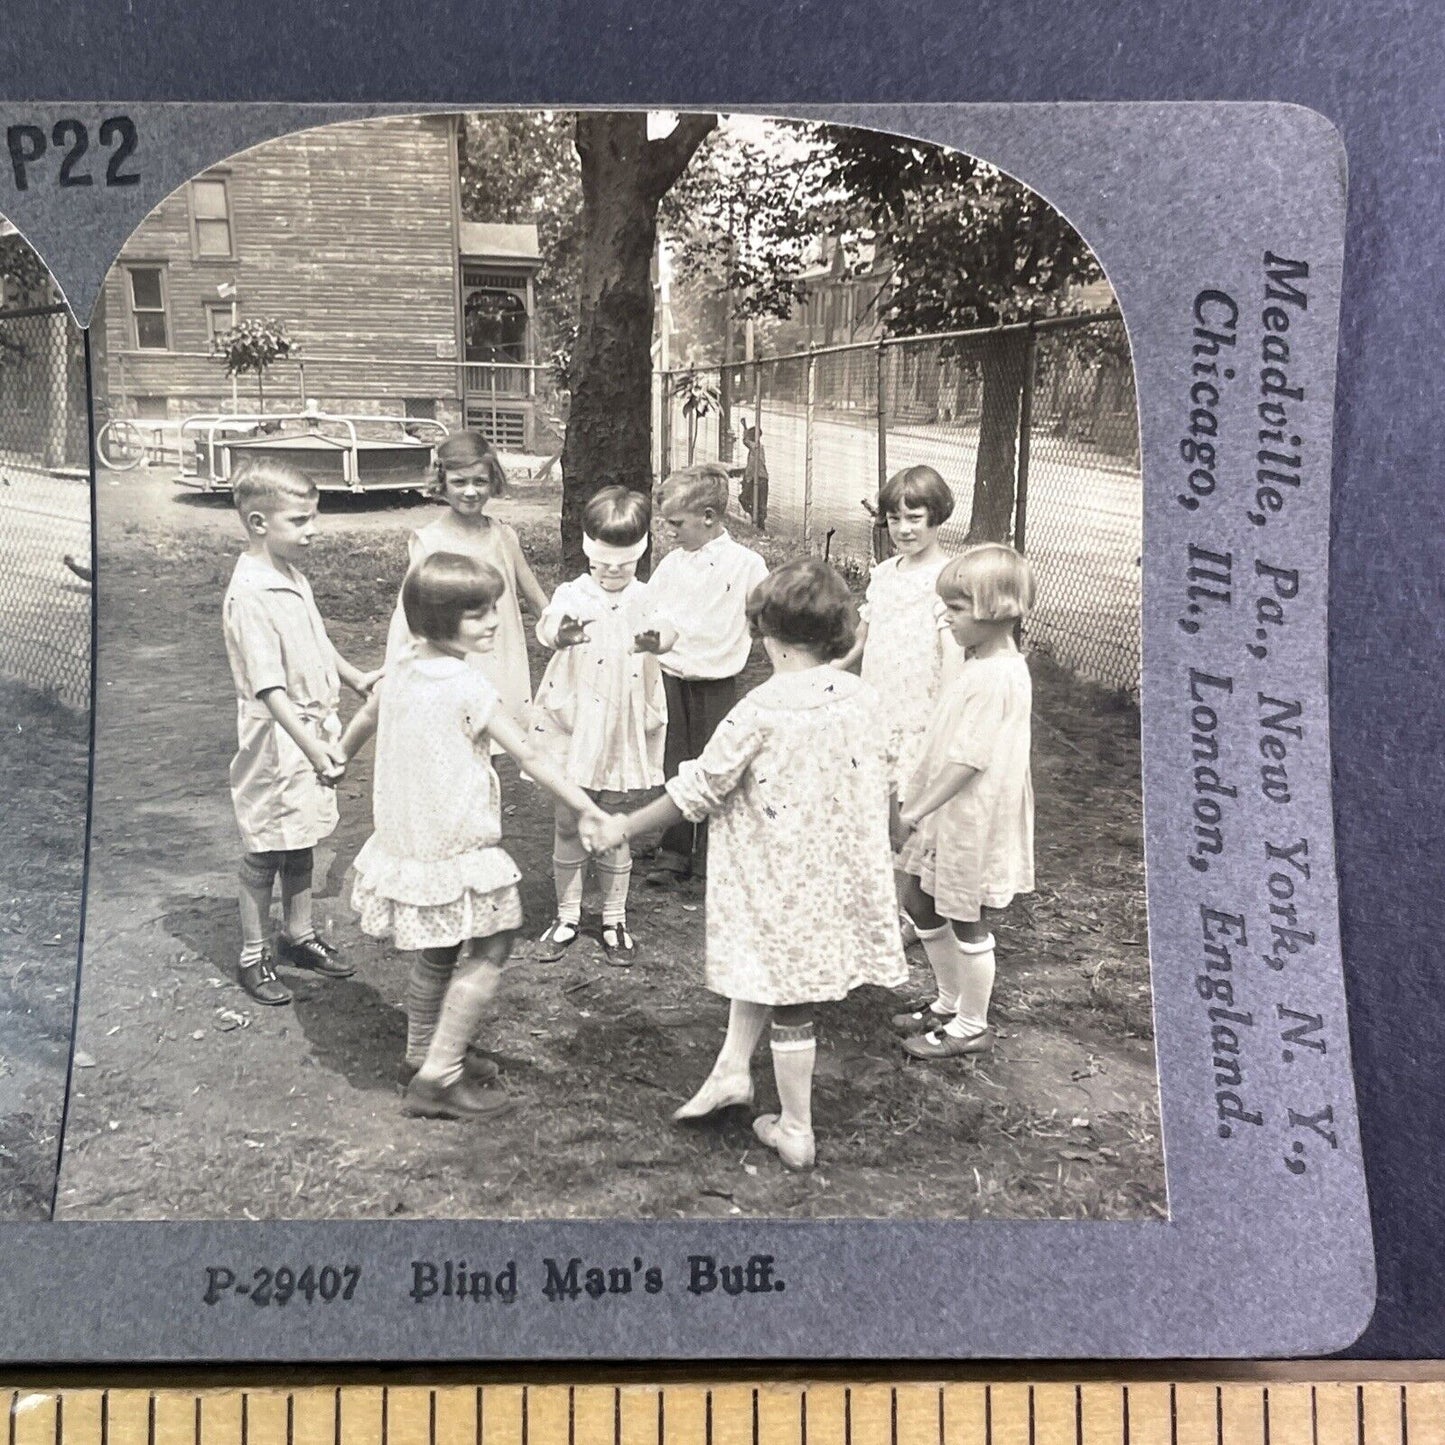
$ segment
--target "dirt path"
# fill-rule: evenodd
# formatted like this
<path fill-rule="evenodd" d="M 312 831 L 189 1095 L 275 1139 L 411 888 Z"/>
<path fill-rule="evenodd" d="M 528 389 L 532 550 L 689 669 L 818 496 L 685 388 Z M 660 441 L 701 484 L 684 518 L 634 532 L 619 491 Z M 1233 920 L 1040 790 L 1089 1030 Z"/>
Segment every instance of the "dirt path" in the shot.
<path fill-rule="evenodd" d="M 234 524 L 217 504 L 161 500 L 143 486 L 117 506 L 104 496 L 95 828 L 78 1046 L 94 1065 L 76 1072 L 58 1206 L 62 1218 L 481 1216 L 1152 1216 L 1163 1211 L 1163 1182 L 1142 928 L 1137 748 L 1127 719 L 1102 717 L 1065 749 L 1040 734 L 1039 789 L 1069 820 L 1040 855 L 1041 878 L 1067 867 L 1095 888 L 1092 920 L 1069 889 L 1049 889 L 1001 938 L 1000 1047 L 982 1067 L 905 1065 L 882 1020 L 893 997 L 868 989 L 822 1016 L 816 1106 L 821 1167 L 811 1176 L 789 1176 L 753 1139 L 741 1111 L 695 1129 L 674 1128 L 667 1114 L 704 1076 L 720 1039 L 726 1005 L 700 988 L 702 892 L 660 895 L 637 883 L 631 915 L 643 957 L 629 972 L 608 968 L 595 941 L 582 939 L 559 964 L 542 964 L 520 948 L 484 1038 L 519 1106 L 509 1119 L 481 1129 L 404 1119 L 393 1076 L 402 1050 L 404 961 L 357 932 L 347 900 L 346 869 L 369 831 L 369 756 L 341 784 L 342 827 L 318 852 L 318 912 L 359 967 L 354 979 L 328 985 L 300 978 L 293 1009 L 258 1009 L 234 984 L 236 843 L 225 778 L 233 742 L 230 686 L 219 641 L 218 604 L 236 551 Z M 311 567 L 319 602 L 342 652 L 364 664 L 379 659 L 408 527 L 425 517 L 387 511 L 336 515 Z M 519 862 L 530 932 L 551 917 L 550 808 L 504 764 L 507 845 Z M 545 586 L 555 581 L 555 548 L 530 521 L 548 507 L 545 498 L 499 507 L 521 526 Z M 774 1098 L 764 1053 L 759 1056 L 760 1107 Z M 1096 807 L 1101 787 L 1121 801 L 1115 811 Z"/>

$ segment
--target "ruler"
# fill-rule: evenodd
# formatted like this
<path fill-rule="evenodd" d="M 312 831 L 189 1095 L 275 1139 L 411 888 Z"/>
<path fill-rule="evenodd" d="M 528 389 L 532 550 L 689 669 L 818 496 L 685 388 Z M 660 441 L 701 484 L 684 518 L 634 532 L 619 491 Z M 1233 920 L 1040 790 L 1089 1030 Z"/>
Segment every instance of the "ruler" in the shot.
<path fill-rule="evenodd" d="M 762 1382 L 614 1384 L 364 1384 L 172 1388 L 3 1387 L 8 1391 L 8 1445 L 1445 1445 L 1445 1366 L 1427 1366 L 1437 1379 L 1355 1381 L 1159 1379 L 1071 1382 L 1065 1379 L 906 1383 Z"/>

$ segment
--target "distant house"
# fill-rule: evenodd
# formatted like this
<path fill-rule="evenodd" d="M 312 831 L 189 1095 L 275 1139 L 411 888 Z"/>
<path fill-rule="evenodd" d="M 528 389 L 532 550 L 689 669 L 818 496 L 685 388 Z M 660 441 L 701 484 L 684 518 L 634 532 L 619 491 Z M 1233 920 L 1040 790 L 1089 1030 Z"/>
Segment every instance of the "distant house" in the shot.
<path fill-rule="evenodd" d="M 297 357 L 278 360 L 264 379 L 266 411 L 300 410 L 304 399 L 332 412 L 436 418 L 451 427 L 474 424 L 507 448 L 527 448 L 532 439 L 534 337 L 531 277 L 539 264 L 535 226 L 480 226 L 461 220 L 454 116 L 392 117 L 316 128 L 248 150 L 197 176 L 161 203 L 132 234 L 108 276 L 93 336 L 97 375 L 113 415 L 175 422 L 194 412 L 257 408 L 260 396 L 254 375 L 231 382 L 209 344 L 239 318 L 283 321 L 298 350 Z"/>
<path fill-rule="evenodd" d="M 845 242 L 831 236 L 821 243 L 819 261 L 799 276 L 805 291 L 795 306 L 792 321 L 802 331 L 802 345 L 819 347 L 874 341 L 886 332 L 882 312 L 890 270 L 871 242 Z"/>

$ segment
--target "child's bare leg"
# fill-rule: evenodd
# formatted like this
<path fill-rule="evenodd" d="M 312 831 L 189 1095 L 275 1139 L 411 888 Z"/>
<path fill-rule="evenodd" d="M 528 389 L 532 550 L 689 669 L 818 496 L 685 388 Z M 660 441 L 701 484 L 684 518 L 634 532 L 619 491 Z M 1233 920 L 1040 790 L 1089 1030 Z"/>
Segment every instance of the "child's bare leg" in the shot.
<path fill-rule="evenodd" d="M 761 1141 L 777 1151 L 781 1160 L 791 1168 L 810 1168 L 815 1156 L 811 1111 L 811 1092 L 816 1053 L 816 1042 L 811 1008 L 806 1005 L 776 1007 L 773 1012 L 770 1045 L 781 1110 L 779 1115 L 764 1115 L 755 1121 L 754 1130 Z"/>
<path fill-rule="evenodd" d="M 723 1045 L 707 1079 L 695 1095 L 673 1114 L 674 1119 L 681 1120 L 702 1117 L 725 1107 L 752 1102 L 751 1060 L 773 1010 L 767 1005 L 736 999 L 731 1002 L 728 1029 Z"/>

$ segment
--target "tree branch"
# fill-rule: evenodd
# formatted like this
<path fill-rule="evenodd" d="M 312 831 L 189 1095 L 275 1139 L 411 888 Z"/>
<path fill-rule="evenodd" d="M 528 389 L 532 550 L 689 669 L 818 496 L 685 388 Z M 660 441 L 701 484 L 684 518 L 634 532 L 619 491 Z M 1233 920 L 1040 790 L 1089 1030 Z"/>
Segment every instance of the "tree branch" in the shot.
<path fill-rule="evenodd" d="M 677 125 L 668 136 L 649 142 L 646 148 L 645 179 L 649 193 L 659 200 L 682 174 L 692 156 L 703 141 L 718 125 L 718 117 L 714 114 L 693 113 L 680 116 Z"/>

